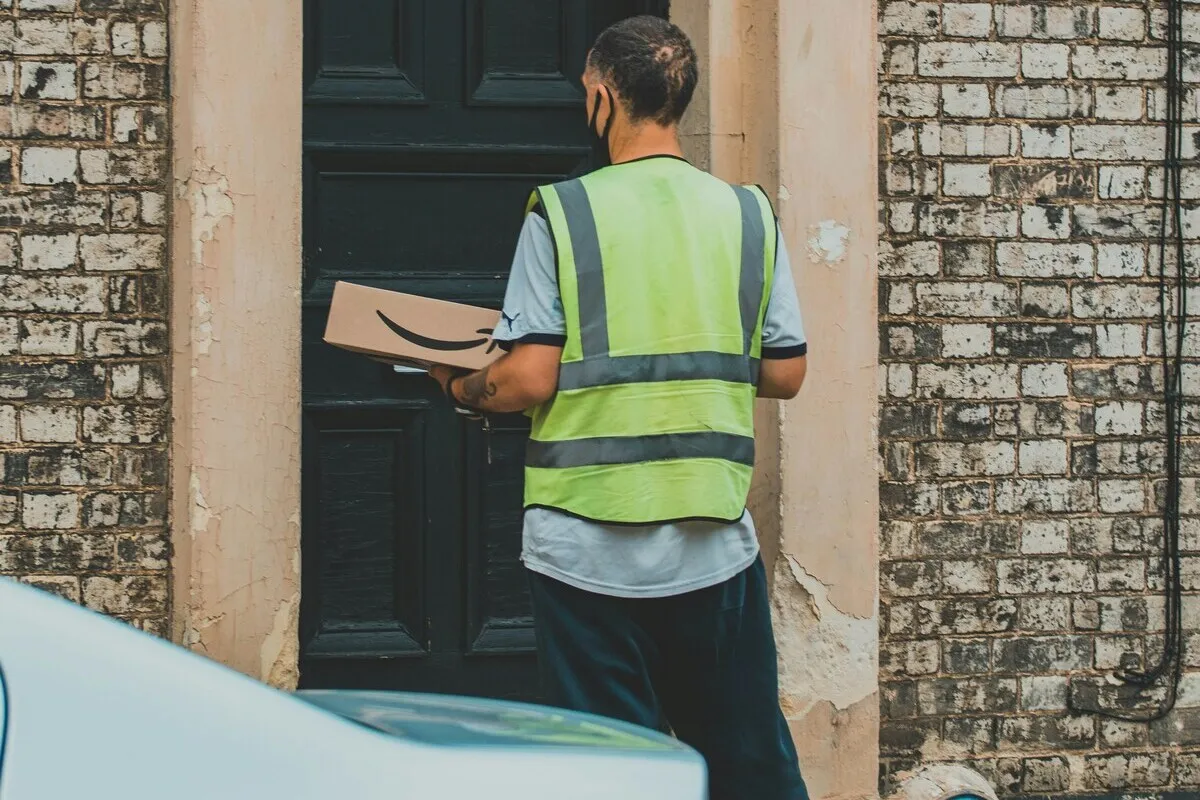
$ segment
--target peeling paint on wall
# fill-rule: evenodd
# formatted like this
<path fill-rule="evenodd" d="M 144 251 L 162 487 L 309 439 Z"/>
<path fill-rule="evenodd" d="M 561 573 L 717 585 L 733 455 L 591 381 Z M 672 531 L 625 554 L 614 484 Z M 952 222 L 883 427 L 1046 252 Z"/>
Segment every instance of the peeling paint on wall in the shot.
<path fill-rule="evenodd" d="M 190 521 L 190 532 L 193 537 L 206 531 L 213 514 L 203 493 L 200 478 L 196 471 L 192 470 L 189 483 L 190 505 L 191 510 Z"/>
<path fill-rule="evenodd" d="M 297 592 L 277 606 L 272 626 L 260 649 L 261 674 L 269 684 L 281 688 L 290 689 L 295 687 L 297 678 L 298 648 L 298 615 L 299 593 Z"/>
<path fill-rule="evenodd" d="M 810 228 L 808 243 L 810 259 L 815 263 L 833 264 L 843 260 L 846 255 L 850 231 L 848 227 L 834 220 L 825 220 Z"/>
<path fill-rule="evenodd" d="M 844 613 L 831 601 L 829 588 L 804 568 L 792 555 L 785 553 L 777 563 L 774 598 L 780 667 L 780 685 L 790 716 L 803 716 L 819 701 L 828 701 L 838 710 L 845 710 L 877 691 L 877 620 L 873 617 L 864 618 Z"/>
<path fill-rule="evenodd" d="M 233 218 L 235 207 L 228 178 L 211 166 L 195 168 L 186 179 L 179 179 L 176 183 L 176 197 L 187 202 L 191 210 L 192 244 L 193 265 L 204 264 L 203 253 L 204 245 L 215 238 L 215 232 L 223 220 Z M 196 153 L 195 164 L 204 163 L 200 153 Z"/>

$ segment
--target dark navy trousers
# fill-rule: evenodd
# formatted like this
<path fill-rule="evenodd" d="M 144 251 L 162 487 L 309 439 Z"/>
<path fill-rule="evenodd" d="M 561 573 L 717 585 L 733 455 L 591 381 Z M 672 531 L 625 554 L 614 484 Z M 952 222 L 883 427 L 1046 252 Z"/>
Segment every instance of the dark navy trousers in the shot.
<path fill-rule="evenodd" d="M 584 591 L 530 571 L 540 668 L 546 702 L 560 707 L 592 713 L 673 733 L 702 754 L 708 764 L 710 800 L 808 800 L 792 740 L 779 704 L 776 654 L 764 567 L 760 559 L 724 584 L 665 598 L 626 599 Z"/>

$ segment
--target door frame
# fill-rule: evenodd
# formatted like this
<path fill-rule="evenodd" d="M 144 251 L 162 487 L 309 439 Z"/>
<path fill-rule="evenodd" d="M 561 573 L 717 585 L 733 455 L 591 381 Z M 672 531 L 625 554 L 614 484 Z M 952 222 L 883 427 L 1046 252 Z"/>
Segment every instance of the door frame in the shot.
<path fill-rule="evenodd" d="M 761 467 L 752 500 L 772 572 L 784 701 L 814 795 L 872 796 L 877 768 L 878 684 L 876 651 L 878 507 L 875 440 L 877 347 L 876 274 L 876 16 L 874 0 L 740 0 L 673 0 L 671 16 L 693 35 L 706 70 L 685 136 L 693 159 L 728 180 L 758 180 L 774 192 L 811 332 L 817 333 L 810 384 L 797 402 L 759 409 Z M 174 203 L 171 227 L 172 342 L 172 636 L 178 642 L 279 687 L 292 688 L 297 679 L 300 540 L 300 315 L 303 4 L 294 0 L 170 0 Z M 809 652 L 841 649 L 855 656 L 843 663 L 808 663 Z"/>

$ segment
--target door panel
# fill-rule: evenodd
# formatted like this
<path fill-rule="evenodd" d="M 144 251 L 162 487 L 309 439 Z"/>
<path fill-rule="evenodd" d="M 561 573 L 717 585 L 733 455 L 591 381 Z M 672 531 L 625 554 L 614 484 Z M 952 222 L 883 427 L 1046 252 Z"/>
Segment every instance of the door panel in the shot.
<path fill-rule="evenodd" d="M 535 186 L 560 179 L 577 168 L 589 152 L 579 77 L 589 43 L 603 26 L 632 13 L 665 13 L 665 3 L 656 0 L 305 0 L 305 38 L 303 357 L 303 485 L 301 683 L 307 687 L 393 688 L 536 699 L 532 615 L 520 556 L 522 471 L 527 423 L 520 415 L 496 420 L 489 434 L 450 410 L 428 377 L 403 373 L 321 342 L 334 282 L 344 280 L 494 308 L 499 308 L 527 196 Z"/>

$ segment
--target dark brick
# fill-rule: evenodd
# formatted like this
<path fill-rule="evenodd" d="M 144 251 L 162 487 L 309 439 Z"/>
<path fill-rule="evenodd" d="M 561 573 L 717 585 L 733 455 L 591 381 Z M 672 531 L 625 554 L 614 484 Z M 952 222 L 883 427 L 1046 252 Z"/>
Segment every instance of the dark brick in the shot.
<path fill-rule="evenodd" d="M 998 197 L 1013 199 L 1068 198 L 1092 198 L 1095 190 L 1094 168 L 1082 166 L 1068 166 L 1056 164 L 1038 164 L 1034 165 L 998 165 L 993 168 L 993 186 Z M 1047 206 L 1047 211 L 1059 211 L 1065 219 L 1067 210 L 1061 207 Z M 1051 220 L 1057 224 L 1063 220 Z"/>
<path fill-rule="evenodd" d="M 909 438 L 923 438 L 933 436 L 937 429 L 937 406 L 932 404 L 888 404 L 881 407 L 880 434 L 882 438 L 898 439 Z"/>
<path fill-rule="evenodd" d="M 0 364 L 0 398 L 26 399 L 30 400 L 49 399 L 59 400 L 72 399 L 103 399 L 105 395 L 105 381 L 103 369 L 89 363 L 69 362 L 55 362 L 51 363 Z"/>
<path fill-rule="evenodd" d="M 1056 750 L 1085 750 L 1094 747 L 1096 740 L 1096 725 L 1094 717 L 1072 716 L 1035 716 L 1031 717 L 1012 717 L 1001 720 L 998 731 L 998 744 L 1002 749 L 1051 751 Z"/>
<path fill-rule="evenodd" d="M 1088 326 L 1055 325 L 1051 324 L 1021 324 L 1017 325 L 999 325 L 995 327 L 994 340 L 995 353 L 1000 356 L 1040 359 L 1050 358 L 1057 359 L 1084 358 L 1092 355 L 1093 328 Z"/>
<path fill-rule="evenodd" d="M 944 437 L 949 440 L 986 439 L 992 437 L 992 426 L 991 409 L 989 405 L 945 403 L 942 412 L 942 427 Z"/>
<path fill-rule="evenodd" d="M 917 685 L 915 681 L 896 681 L 884 683 L 881 687 L 881 714 L 883 718 L 890 720 L 916 717 L 918 713 L 917 704 Z"/>
<path fill-rule="evenodd" d="M 951 640 L 943 642 L 943 671 L 952 674 L 975 674 L 986 673 L 990 667 L 990 642 L 986 639 L 964 640 Z"/>
<path fill-rule="evenodd" d="M 111 537 L 86 534 L 40 534 L 30 535 L 0 536 L 0 572 L 21 574 L 28 573 L 99 571 L 112 569 L 114 562 L 114 544 Z"/>
<path fill-rule="evenodd" d="M 1058 636 L 1054 637 L 1028 637 L 1000 640 L 996 642 L 996 669 L 1007 672 L 1034 673 L 1060 672 L 1090 668 L 1092 661 L 1091 638 L 1086 636 Z"/>
<path fill-rule="evenodd" d="M 952 714 L 1014 712 L 1017 708 L 1017 685 L 1015 680 L 988 677 L 984 678 L 942 678 L 919 681 L 918 696 L 921 713 L 925 716 L 943 716 Z"/>
<path fill-rule="evenodd" d="M 897 722 L 889 720 L 882 721 L 880 726 L 879 741 L 881 755 L 903 755 L 911 753 L 919 753 L 926 741 L 939 735 L 939 724 L 936 719 Z"/>

